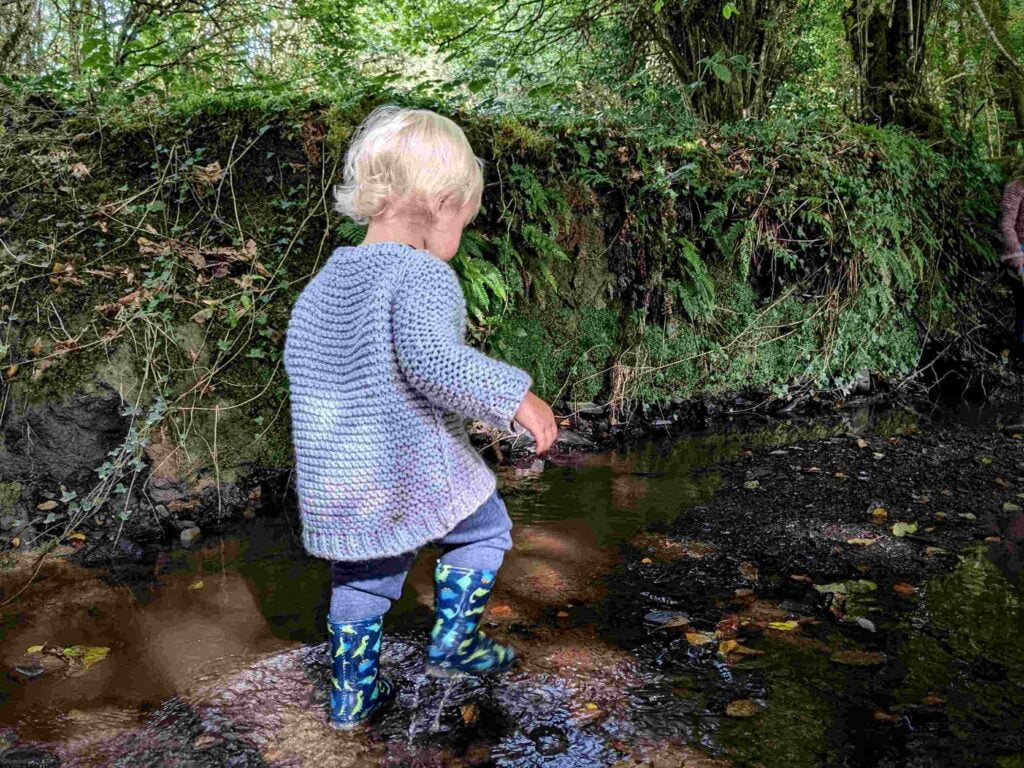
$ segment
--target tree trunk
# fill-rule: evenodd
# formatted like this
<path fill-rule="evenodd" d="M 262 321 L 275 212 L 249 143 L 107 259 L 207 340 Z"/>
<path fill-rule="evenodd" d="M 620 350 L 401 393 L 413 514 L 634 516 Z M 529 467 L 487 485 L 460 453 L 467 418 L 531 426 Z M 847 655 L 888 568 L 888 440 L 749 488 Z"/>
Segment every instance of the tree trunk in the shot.
<path fill-rule="evenodd" d="M 862 118 L 879 125 L 898 124 L 913 128 L 923 127 L 929 120 L 932 111 L 923 88 L 923 74 L 927 48 L 927 25 L 934 9 L 934 0 L 895 0 L 882 4 L 872 0 L 847 0 L 844 16 L 847 37 L 859 75 L 859 98 Z"/>
<path fill-rule="evenodd" d="M 727 121 L 763 116 L 779 86 L 790 73 L 792 49 L 799 38 L 804 17 L 796 12 L 802 0 L 735 0 L 736 12 L 724 19 L 722 0 L 669 0 L 659 12 L 654 12 L 654 3 L 645 3 L 635 17 L 639 21 L 632 33 L 644 41 L 652 41 L 671 68 L 680 85 L 690 91 L 692 107 L 697 117 L 710 122 Z"/>

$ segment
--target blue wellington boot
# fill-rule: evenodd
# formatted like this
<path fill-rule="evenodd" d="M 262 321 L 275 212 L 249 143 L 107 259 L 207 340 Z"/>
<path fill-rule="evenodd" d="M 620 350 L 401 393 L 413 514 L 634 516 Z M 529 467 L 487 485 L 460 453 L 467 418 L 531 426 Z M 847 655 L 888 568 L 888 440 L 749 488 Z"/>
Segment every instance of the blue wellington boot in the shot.
<path fill-rule="evenodd" d="M 516 662 L 516 654 L 514 648 L 491 641 L 478 628 L 496 576 L 494 571 L 476 570 L 438 563 L 435 570 L 435 622 L 427 655 L 426 674 L 438 677 L 493 674 L 506 671 Z"/>
<path fill-rule="evenodd" d="M 352 729 L 364 723 L 392 702 L 395 697 L 394 685 L 389 680 L 378 673 L 379 658 L 382 636 L 382 616 L 355 622 L 334 622 L 328 619 L 329 645 L 332 664 L 332 669 L 329 725 L 339 729 Z"/>

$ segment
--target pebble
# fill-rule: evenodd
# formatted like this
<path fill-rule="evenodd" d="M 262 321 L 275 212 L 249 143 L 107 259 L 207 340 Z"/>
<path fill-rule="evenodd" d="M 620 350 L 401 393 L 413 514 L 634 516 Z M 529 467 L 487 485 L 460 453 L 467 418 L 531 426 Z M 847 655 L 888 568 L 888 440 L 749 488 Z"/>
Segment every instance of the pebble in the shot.
<path fill-rule="evenodd" d="M 28 665 L 24 666 L 18 666 L 14 667 L 14 671 L 28 679 L 33 679 L 43 675 L 45 671 L 42 666 L 34 665 Z"/>
<path fill-rule="evenodd" d="M 187 546 L 191 544 L 200 537 L 201 531 L 199 527 L 193 525 L 193 526 L 182 530 L 180 536 L 181 542 Z"/>
<path fill-rule="evenodd" d="M 184 531 L 184 530 L 197 527 L 196 521 L 188 520 L 172 520 L 170 522 L 171 526 L 180 531 Z"/>

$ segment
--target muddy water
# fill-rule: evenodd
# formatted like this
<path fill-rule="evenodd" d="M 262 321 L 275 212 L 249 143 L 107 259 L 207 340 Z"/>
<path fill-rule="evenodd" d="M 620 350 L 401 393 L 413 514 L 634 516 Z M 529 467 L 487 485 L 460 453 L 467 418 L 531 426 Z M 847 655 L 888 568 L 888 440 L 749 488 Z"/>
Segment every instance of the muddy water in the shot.
<path fill-rule="evenodd" d="M 766 637 L 763 656 L 746 664 L 763 673 L 744 676 L 699 645 L 686 645 L 691 663 L 669 664 L 620 640 L 638 628 L 621 626 L 623 613 L 609 597 L 609 575 L 621 572 L 621 544 L 651 536 L 643 530 L 670 521 L 688 507 L 713 500 L 721 480 L 715 466 L 743 454 L 851 433 L 893 435 L 918 422 L 914 413 L 859 411 L 811 423 L 771 423 L 689 437 L 651 441 L 611 454 L 562 457 L 541 471 L 502 468 L 501 484 L 515 527 L 516 547 L 508 557 L 489 609 L 490 633 L 515 643 L 523 659 L 522 667 L 500 682 L 437 683 L 420 676 L 423 642 L 430 624 L 432 551 L 423 552 L 389 618 L 383 663 L 401 684 L 400 706 L 368 733 L 344 737 L 324 727 L 327 673 L 322 626 L 328 605 L 326 564 L 306 556 L 287 520 L 266 515 L 233 532 L 207 537 L 198 549 L 161 551 L 138 565 L 88 570 L 60 557 L 44 564 L 34 584 L 0 617 L 0 659 L 8 673 L 0 685 L 0 739 L 12 747 L 0 759 L 5 764 L 124 765 L 314 765 L 328 759 L 339 765 L 839 765 L 821 749 L 820 729 L 834 717 L 837 677 L 820 658 L 793 644 Z M 1001 595 L 994 612 L 1020 624 L 1019 556 L 1011 551 L 1002 558 L 978 551 L 926 591 L 930 627 L 941 627 L 941 642 L 916 629 L 914 614 L 898 614 L 896 630 L 915 639 L 900 646 L 910 671 L 888 695 L 894 700 L 937 689 L 959 654 L 988 642 L 1002 670 L 1024 670 L 1010 629 L 957 637 L 957 608 L 974 590 Z M 107 655 L 86 669 L 46 653 L 25 654 L 28 648 L 109 647 Z M 755 718 L 722 718 L 722 696 L 773 702 Z M 971 702 L 1018 692 L 1004 674 L 996 686 L 966 675 Z M 5 595 L 25 581 L 31 562 L 0 573 Z M 658 602 L 656 591 L 639 582 L 637 601 Z M 763 745 L 773 745 L 788 757 L 782 763 L 765 756 Z M 1014 541 L 1015 520 L 1005 520 L 1005 541 Z"/>

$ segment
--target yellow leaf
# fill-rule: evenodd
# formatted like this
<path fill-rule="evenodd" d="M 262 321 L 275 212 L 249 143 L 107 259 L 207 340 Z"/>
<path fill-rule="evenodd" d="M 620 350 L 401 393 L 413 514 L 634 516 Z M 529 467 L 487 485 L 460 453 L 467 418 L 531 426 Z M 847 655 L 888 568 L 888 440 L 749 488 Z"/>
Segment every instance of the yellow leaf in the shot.
<path fill-rule="evenodd" d="M 44 502 L 37 505 L 37 509 L 42 511 L 46 511 L 54 509 L 58 506 L 58 502 L 54 500 L 49 500 Z"/>
<path fill-rule="evenodd" d="M 85 533 L 77 531 L 69 534 L 67 537 L 68 540 L 74 540 L 85 541 L 87 537 Z"/>
<path fill-rule="evenodd" d="M 20 537 L 16 537 L 12 539 L 10 543 L 12 548 L 16 548 L 20 547 L 21 543 L 21 541 Z"/>
<path fill-rule="evenodd" d="M 79 658 L 83 664 L 83 668 L 87 669 L 97 662 L 103 660 L 107 655 L 109 651 L 109 647 L 70 646 L 63 649 L 63 655 L 67 658 Z"/>
<path fill-rule="evenodd" d="M 727 655 L 730 653 L 745 655 L 760 655 L 764 652 L 745 647 L 738 640 L 725 640 L 719 644 L 719 653 L 722 655 Z"/>
<path fill-rule="evenodd" d="M 697 645 L 702 645 L 710 643 L 714 641 L 713 635 L 701 632 L 687 632 L 686 635 L 687 640 L 690 644 Z"/>
<path fill-rule="evenodd" d="M 726 715 L 733 717 L 751 717 L 757 714 L 758 706 L 752 700 L 746 699 L 731 701 L 726 707 Z"/>
<path fill-rule="evenodd" d="M 26 652 L 27 654 L 31 654 L 38 653 L 42 651 L 45 645 L 33 645 L 28 648 Z"/>
<path fill-rule="evenodd" d="M 204 583 L 202 579 L 198 579 L 189 586 L 188 590 L 196 590 L 204 588 Z"/>
<path fill-rule="evenodd" d="M 598 709 L 598 705 L 592 702 L 588 702 L 584 705 L 587 710 L 596 710 Z"/>
<path fill-rule="evenodd" d="M 770 628 L 782 631 L 791 631 L 796 629 L 800 626 L 798 621 L 788 620 L 790 621 L 783 621 L 769 622 L 769 626 Z"/>
<path fill-rule="evenodd" d="M 862 546 L 868 546 L 872 545 L 876 543 L 877 539 L 871 538 L 852 538 L 847 540 L 846 544 L 847 543 L 851 545 Z"/>

